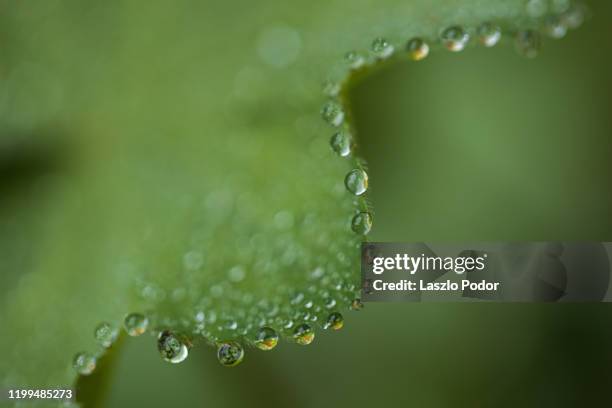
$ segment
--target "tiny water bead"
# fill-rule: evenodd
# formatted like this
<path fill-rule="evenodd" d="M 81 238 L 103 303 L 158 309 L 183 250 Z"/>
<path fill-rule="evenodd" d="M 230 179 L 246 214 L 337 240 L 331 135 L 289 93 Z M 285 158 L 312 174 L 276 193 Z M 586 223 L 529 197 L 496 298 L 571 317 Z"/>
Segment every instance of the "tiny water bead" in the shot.
<path fill-rule="evenodd" d="M 94 336 L 97 342 L 102 346 L 106 348 L 110 347 L 115 341 L 117 337 L 118 333 L 117 329 L 106 322 L 101 322 L 96 328 L 94 332 Z"/>
<path fill-rule="evenodd" d="M 339 94 L 340 90 L 340 86 L 338 83 L 331 81 L 327 80 L 323 85 L 323 90 L 324 94 L 331 97 L 335 97 Z"/>
<path fill-rule="evenodd" d="M 338 103 L 333 101 L 328 101 L 323 107 L 321 111 L 321 115 L 326 122 L 336 127 L 341 125 L 344 119 L 344 113 L 342 107 Z"/>
<path fill-rule="evenodd" d="M 79 352 L 74 356 L 73 363 L 73 367 L 79 374 L 84 375 L 90 375 L 95 370 L 96 366 L 96 358 L 92 355 L 86 352 Z"/>
<path fill-rule="evenodd" d="M 414 38 L 409 40 L 406 46 L 406 50 L 410 59 L 414 61 L 418 61 L 422 60 L 428 56 L 430 50 L 429 46 L 425 41 L 420 38 Z"/>
<path fill-rule="evenodd" d="M 188 355 L 188 346 L 182 341 L 180 337 L 170 331 L 166 330 L 161 332 L 158 337 L 157 343 L 160 354 L 164 360 L 175 364 L 184 361 Z"/>
<path fill-rule="evenodd" d="M 441 39 L 444 46 L 450 51 L 454 52 L 458 52 L 463 50 L 467 44 L 469 40 L 469 35 L 462 27 L 458 26 L 453 26 L 444 30 L 441 35 Z"/>
<path fill-rule="evenodd" d="M 360 299 L 358 297 L 351 302 L 351 309 L 354 311 L 358 311 L 362 310 L 364 306 Z"/>
<path fill-rule="evenodd" d="M 240 364 L 244 357 L 244 351 L 243 347 L 239 344 L 235 342 L 231 341 L 226 341 L 228 342 L 223 342 L 218 345 L 217 353 L 217 357 L 220 363 L 225 366 L 230 367 Z"/>
<path fill-rule="evenodd" d="M 309 345 L 314 339 L 315 335 L 314 331 L 310 325 L 304 323 L 296 327 L 293 334 L 293 337 L 296 342 L 301 345 Z"/>
<path fill-rule="evenodd" d="M 131 313 L 126 316 L 124 320 L 124 327 L 128 335 L 133 336 L 138 336 L 143 334 L 147 329 L 149 323 L 147 317 L 139 313 Z"/>
<path fill-rule="evenodd" d="M 373 42 L 371 46 L 371 51 L 377 58 L 381 59 L 385 59 L 389 57 L 393 54 L 394 50 L 393 45 L 383 38 L 376 38 Z"/>
<path fill-rule="evenodd" d="M 262 327 L 257 331 L 255 342 L 255 346 L 261 350 L 267 351 L 273 349 L 277 345 L 279 338 L 278 333 L 273 329 L 269 327 Z"/>
<path fill-rule="evenodd" d="M 560 39 L 564 37 L 567 33 L 567 28 L 562 22 L 560 18 L 555 16 L 551 16 L 547 18 L 545 26 L 545 33 L 550 37 L 554 39 Z"/>
<path fill-rule="evenodd" d="M 492 47 L 496 45 L 500 41 L 502 33 L 500 27 L 491 23 L 486 22 L 479 26 L 477 30 L 478 40 L 479 38 L 480 43 L 486 47 Z"/>
<path fill-rule="evenodd" d="M 346 53 L 344 59 L 351 69 L 357 69 L 363 66 L 365 62 L 365 58 L 361 55 L 354 51 L 353 51 Z"/>
<path fill-rule="evenodd" d="M 350 134 L 344 131 L 339 131 L 332 136 L 330 140 L 330 144 L 333 151 L 338 155 L 342 157 L 346 157 L 350 155 L 351 151 L 352 138 Z"/>
<path fill-rule="evenodd" d="M 349 172 L 345 178 L 345 185 L 348 191 L 357 196 L 364 194 L 368 188 L 368 175 L 364 170 L 360 169 L 354 169 Z"/>
<path fill-rule="evenodd" d="M 328 317 L 324 325 L 324 329 L 340 330 L 343 327 L 344 323 L 344 319 L 341 313 L 337 312 L 332 312 Z"/>
<path fill-rule="evenodd" d="M 518 53 L 528 58 L 534 58 L 538 55 L 540 47 L 540 39 L 539 35 L 536 31 L 530 30 L 525 30 L 517 33 L 515 41 L 515 45 Z"/>
<path fill-rule="evenodd" d="M 368 212 L 360 212 L 353 217 L 351 224 L 351 229 L 356 233 L 362 235 L 366 235 L 370 232 L 372 225 L 373 220 L 372 219 L 372 215 Z"/>

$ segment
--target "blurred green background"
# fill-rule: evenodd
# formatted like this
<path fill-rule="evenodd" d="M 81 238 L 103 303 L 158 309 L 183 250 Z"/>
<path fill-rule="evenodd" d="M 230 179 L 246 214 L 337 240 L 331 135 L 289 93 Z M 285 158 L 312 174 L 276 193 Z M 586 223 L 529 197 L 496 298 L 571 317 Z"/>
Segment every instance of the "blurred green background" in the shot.
<path fill-rule="evenodd" d="M 601 0 L 592 4 L 593 20 L 561 41 L 545 40 L 541 55 L 534 60 L 521 59 L 508 44 L 491 50 L 473 49 L 459 55 L 436 53 L 421 64 L 400 63 L 382 71 L 350 91 L 362 152 L 369 162 L 375 211 L 374 241 L 449 240 L 610 240 L 612 236 L 612 160 L 612 42 L 612 6 Z M 605 406 L 612 396 L 612 308 L 605 304 L 368 304 L 362 312 L 350 314 L 341 333 L 323 333 L 307 348 L 282 342 L 273 353 L 250 352 L 240 368 L 229 370 L 219 366 L 209 348 L 196 348 L 184 365 L 171 366 L 154 357 L 151 342 L 131 338 L 113 359 L 114 375 L 107 378 L 102 406 L 262 406 L 371 406 L 544 407 Z"/>

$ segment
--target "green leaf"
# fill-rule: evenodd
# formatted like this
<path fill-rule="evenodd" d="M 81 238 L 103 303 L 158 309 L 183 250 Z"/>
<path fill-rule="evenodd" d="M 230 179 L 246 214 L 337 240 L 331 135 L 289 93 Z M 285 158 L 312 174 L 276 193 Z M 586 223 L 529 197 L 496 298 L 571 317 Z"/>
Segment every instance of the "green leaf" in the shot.
<path fill-rule="evenodd" d="M 544 2 L 544 13 L 534 13 L 534 2 L 465 0 L 351 2 L 258 3 L 256 13 L 252 3 L 166 2 L 108 2 L 54 1 L 6 4 L 1 18 L 3 45 L 0 63 L 0 146 L 18 159 L 2 182 L 0 243 L 4 281 L 0 323 L 11 334 L 0 339 L 4 353 L 0 368 L 3 386 L 62 386 L 76 381 L 71 358 L 81 350 L 99 356 L 105 350 L 94 340 L 94 330 L 101 321 L 119 328 L 126 313 L 146 313 L 150 334 L 169 329 L 182 343 L 236 341 L 246 345 L 255 344 L 260 327 L 271 327 L 285 338 L 306 344 L 310 333 L 304 323 L 319 331 L 333 312 L 348 310 L 358 293 L 359 247 L 369 219 L 367 193 L 355 196 L 366 188 L 362 172 L 367 170 L 354 147 L 349 157 L 337 157 L 328 144 L 335 132 L 354 133 L 346 91 L 386 62 L 409 58 L 403 47 L 408 38 L 421 37 L 440 53 L 439 34 L 448 27 L 461 26 L 472 36 L 484 21 L 500 25 L 506 37 L 520 30 L 540 27 L 553 16 L 571 17 L 560 2 Z M 349 52 L 364 58 L 365 66 L 353 71 L 343 56 Z M 396 53 L 386 60 L 389 45 Z M 450 40 L 458 40 L 457 32 L 449 32 Z M 25 178 L 22 168 L 35 169 Z"/>

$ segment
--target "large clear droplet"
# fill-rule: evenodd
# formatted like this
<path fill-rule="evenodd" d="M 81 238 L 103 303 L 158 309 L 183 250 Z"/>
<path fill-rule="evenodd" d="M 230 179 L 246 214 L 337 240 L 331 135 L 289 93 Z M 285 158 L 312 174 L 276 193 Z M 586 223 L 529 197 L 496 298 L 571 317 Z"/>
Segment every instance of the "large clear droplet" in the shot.
<path fill-rule="evenodd" d="M 161 331 L 158 337 L 158 349 L 161 355 L 164 360 L 174 364 L 184 361 L 188 356 L 188 348 L 184 342 L 182 341 L 180 337 L 170 331 Z"/>
<path fill-rule="evenodd" d="M 354 169 L 349 172 L 345 178 L 345 185 L 348 191 L 357 196 L 364 194 L 368 188 L 368 176 L 366 172 L 361 169 Z"/>
<path fill-rule="evenodd" d="M 244 351 L 243 347 L 239 344 L 235 342 L 231 341 L 226 341 L 228 342 L 223 342 L 218 345 L 217 354 L 218 359 L 221 364 L 225 366 L 230 367 L 240 364 L 244 357 Z"/>

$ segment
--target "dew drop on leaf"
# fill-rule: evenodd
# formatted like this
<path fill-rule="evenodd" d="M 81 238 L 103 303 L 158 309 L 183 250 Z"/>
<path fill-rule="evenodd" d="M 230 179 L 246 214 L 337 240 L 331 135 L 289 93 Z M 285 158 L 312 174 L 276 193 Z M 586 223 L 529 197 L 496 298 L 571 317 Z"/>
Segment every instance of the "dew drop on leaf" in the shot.
<path fill-rule="evenodd" d="M 453 26 L 446 29 L 442 32 L 441 37 L 442 42 L 446 48 L 450 51 L 454 52 L 458 52 L 463 50 L 467 44 L 469 40 L 469 35 L 462 27 L 458 26 Z"/>
<path fill-rule="evenodd" d="M 255 346 L 261 350 L 267 351 L 273 349 L 277 345 L 279 338 L 278 333 L 273 329 L 269 327 L 262 327 L 257 331 L 255 342 Z"/>
<path fill-rule="evenodd" d="M 95 370 L 96 366 L 96 358 L 92 355 L 86 352 L 79 352 L 74 356 L 73 363 L 73 367 L 79 374 L 84 375 L 90 375 Z"/>
<path fill-rule="evenodd" d="M 324 329 L 340 330 L 343 327 L 344 323 L 344 319 L 341 313 L 337 312 L 334 312 L 329 315 L 324 324 Z"/>
<path fill-rule="evenodd" d="M 368 212 L 360 212 L 353 217 L 351 224 L 351 229 L 356 233 L 362 235 L 366 235 L 370 232 L 372 225 L 372 215 Z"/>
<path fill-rule="evenodd" d="M 358 297 L 351 302 L 351 309 L 354 311 L 358 311 L 362 310 L 364 305 Z"/>
<path fill-rule="evenodd" d="M 406 46 L 406 50 L 410 59 L 414 61 L 418 61 L 422 60 L 428 56 L 430 50 L 429 46 L 425 41 L 420 38 L 414 38 L 409 40 Z"/>
<path fill-rule="evenodd" d="M 555 39 L 559 39 L 564 38 L 567 32 L 567 28 L 562 22 L 560 18 L 556 16 L 551 16 L 546 19 L 545 26 L 545 33 L 551 38 Z"/>
<path fill-rule="evenodd" d="M 496 45 L 500 41 L 501 37 L 501 31 L 500 27 L 491 23 L 486 22 L 480 25 L 477 30 L 478 40 L 479 38 L 480 43 L 486 47 L 492 47 Z"/>
<path fill-rule="evenodd" d="M 241 363 L 244 357 L 244 351 L 243 347 L 239 344 L 235 342 L 231 341 L 226 341 L 228 342 L 223 342 L 218 345 L 217 353 L 217 357 L 220 363 L 225 366 L 230 367 L 235 366 Z"/>
<path fill-rule="evenodd" d="M 106 322 L 101 322 L 96 328 L 94 332 L 94 336 L 97 342 L 102 346 L 106 348 L 110 347 L 115 341 L 117 337 L 118 333 L 117 329 Z"/>
<path fill-rule="evenodd" d="M 307 345 L 311 343 L 314 339 L 315 335 L 314 331 L 310 325 L 304 323 L 296 327 L 293 334 L 293 337 L 296 342 L 301 345 Z"/>
<path fill-rule="evenodd" d="M 351 151 L 351 142 L 352 140 L 351 135 L 344 131 L 341 131 L 336 133 L 331 137 L 330 142 L 331 147 L 334 152 L 338 155 L 342 157 L 346 157 L 350 155 Z"/>
<path fill-rule="evenodd" d="M 148 325 L 148 321 L 147 317 L 139 313 L 131 313 L 126 316 L 124 320 L 124 327 L 128 335 L 133 336 L 138 336 L 143 334 L 147 329 Z"/>
<path fill-rule="evenodd" d="M 389 57 L 393 54 L 394 50 L 393 45 L 383 38 L 377 38 L 372 42 L 371 49 L 372 53 L 379 59 L 385 59 Z"/>
<path fill-rule="evenodd" d="M 354 51 L 352 51 L 345 54 L 345 60 L 351 69 L 357 69 L 363 66 L 365 62 L 365 58 L 361 55 Z"/>
<path fill-rule="evenodd" d="M 345 185 L 348 191 L 357 196 L 364 194 L 368 188 L 368 175 L 364 170 L 360 169 L 354 169 L 349 172 L 345 178 Z"/>
<path fill-rule="evenodd" d="M 166 330 L 160 333 L 158 337 L 157 343 L 160 354 L 164 360 L 175 364 L 184 361 L 188 355 L 188 346 L 182 341 L 180 337 L 170 331 Z"/>
<path fill-rule="evenodd" d="M 322 107 L 321 114 L 324 120 L 331 125 L 336 127 L 341 125 L 344 120 L 344 112 L 342 108 L 338 103 L 333 101 L 329 101 Z"/>

